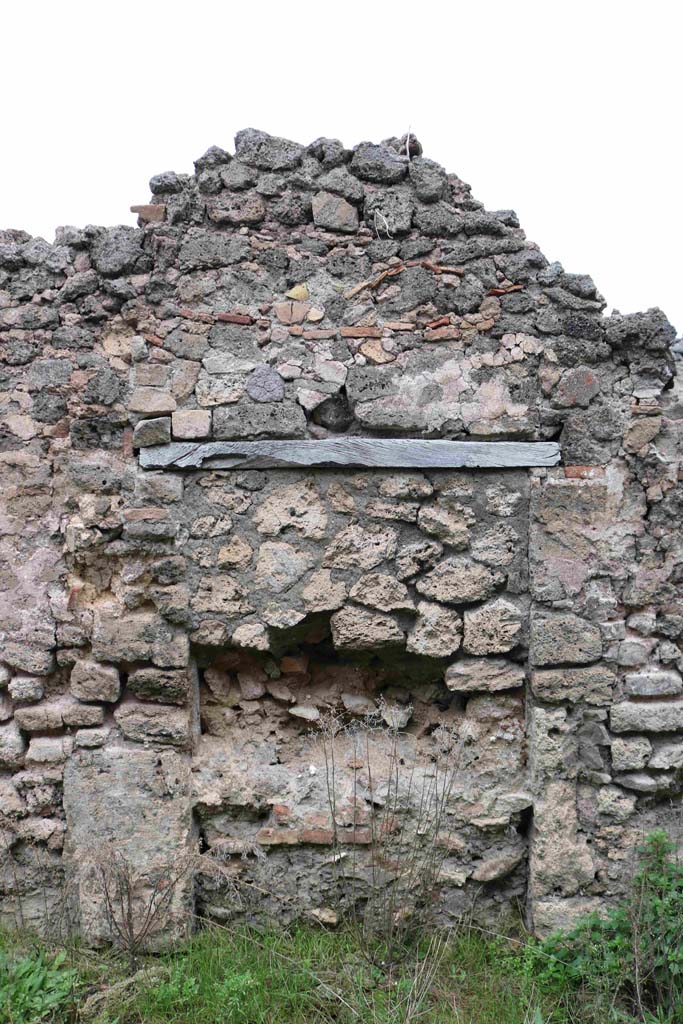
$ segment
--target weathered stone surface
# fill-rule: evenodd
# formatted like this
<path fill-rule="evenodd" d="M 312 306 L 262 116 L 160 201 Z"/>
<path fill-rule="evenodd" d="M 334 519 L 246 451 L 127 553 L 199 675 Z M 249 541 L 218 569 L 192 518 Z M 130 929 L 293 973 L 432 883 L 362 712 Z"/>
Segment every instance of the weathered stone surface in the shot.
<path fill-rule="evenodd" d="M 211 414 L 209 410 L 199 409 L 193 410 L 179 410 L 173 413 L 171 418 L 173 437 L 180 440 L 209 437 L 211 433 Z M 163 443 L 161 442 L 149 442 L 153 443 Z"/>
<path fill-rule="evenodd" d="M 0 780 L 0 805 L 3 809 L 3 814 L 7 817 L 13 817 L 25 813 L 25 805 L 13 783 L 9 780 Z"/>
<path fill-rule="evenodd" d="M 432 541 L 423 541 L 404 546 L 397 552 L 396 559 L 397 575 L 399 579 L 404 580 L 410 579 L 419 573 L 432 568 L 441 556 L 443 549 L 440 543 Z"/>
<path fill-rule="evenodd" d="M 464 635 L 463 648 L 468 654 L 479 655 L 506 653 L 522 642 L 525 617 L 521 607 L 504 597 L 500 597 L 476 608 L 464 610 Z"/>
<path fill-rule="evenodd" d="M 75 699 L 73 700 L 63 699 L 59 701 L 63 725 L 67 726 L 86 727 L 98 726 L 102 724 L 104 720 L 104 708 L 100 705 L 85 704 Z"/>
<path fill-rule="evenodd" d="M 575 703 L 584 701 L 596 705 L 606 705 L 611 702 L 616 679 L 614 673 L 600 665 L 583 668 L 567 668 L 543 670 L 532 672 L 531 683 L 534 694 L 543 700 L 554 702 L 570 701 Z"/>
<path fill-rule="evenodd" d="M 244 163 L 268 170 L 287 170 L 295 168 L 301 161 L 304 151 L 304 146 L 285 139 L 269 135 L 264 132 L 253 129 L 246 129 L 237 133 L 235 140 L 236 157 Z"/>
<path fill-rule="evenodd" d="M 93 244 L 92 255 L 95 268 L 100 274 L 107 276 L 115 276 L 134 269 L 142 255 L 143 232 L 130 227 L 119 226 L 102 230 Z"/>
<path fill-rule="evenodd" d="M 493 692 L 501 690 L 516 689 L 524 686 L 525 674 L 523 666 L 502 659 L 494 658 L 483 659 L 462 657 L 447 668 L 444 679 L 447 687 L 451 690 L 461 692 L 484 691 Z"/>
<path fill-rule="evenodd" d="M 469 527 L 473 517 L 467 515 L 463 509 L 457 510 L 441 507 L 437 505 L 425 505 L 420 508 L 417 519 L 418 526 L 425 532 L 437 537 L 442 541 L 458 550 L 464 549 L 468 546 L 470 537 Z"/>
<path fill-rule="evenodd" d="M 280 402 L 284 399 L 285 391 L 283 379 L 277 371 L 268 365 L 263 365 L 255 367 L 246 383 L 246 392 L 253 401 L 260 402 Z"/>
<path fill-rule="evenodd" d="M 227 190 L 238 191 L 249 188 L 256 184 L 258 176 L 257 171 L 252 167 L 250 167 L 236 158 L 220 170 L 220 180 Z"/>
<path fill-rule="evenodd" d="M 296 483 L 279 488 L 260 503 L 254 514 L 254 521 L 259 533 L 269 536 L 275 536 L 287 530 L 295 530 L 304 538 L 320 539 L 325 535 L 328 522 L 328 514 L 313 480 L 304 479 Z"/>
<path fill-rule="evenodd" d="M 300 406 L 285 401 L 276 403 L 258 403 L 247 405 L 241 403 L 227 407 L 218 407 L 213 414 L 213 427 L 214 437 L 218 439 L 265 438 L 287 438 L 304 436 L 306 425 L 304 413 Z"/>
<path fill-rule="evenodd" d="M 114 702 L 119 699 L 121 688 L 120 677 L 118 669 L 112 665 L 106 665 L 93 661 L 84 659 L 76 662 L 72 670 L 70 678 L 70 689 L 73 696 L 83 701 L 101 701 Z"/>
<path fill-rule="evenodd" d="M 269 649 L 269 639 L 268 632 L 262 623 L 242 623 L 233 630 L 231 638 L 233 644 L 242 647 L 259 651 L 265 651 Z"/>
<path fill-rule="evenodd" d="M 238 225 L 245 224 L 251 225 L 260 223 L 264 219 L 266 212 L 265 204 L 259 195 L 250 192 L 248 193 L 224 194 L 207 204 L 208 218 L 218 224 Z"/>
<path fill-rule="evenodd" d="M 497 524 L 494 528 L 479 535 L 471 544 L 471 553 L 475 559 L 493 567 L 503 568 L 509 566 L 513 561 L 517 552 L 520 539 L 519 535 L 512 527 L 505 524 Z"/>
<path fill-rule="evenodd" d="M 14 719 L 17 725 L 25 732 L 46 732 L 59 730 L 63 724 L 62 711 L 61 705 L 57 702 L 47 702 L 26 707 L 16 709 Z"/>
<path fill-rule="evenodd" d="M 140 703 L 126 700 L 115 709 L 114 718 L 125 738 L 133 741 L 174 746 L 183 749 L 189 748 L 193 741 L 189 711 L 156 704 Z"/>
<path fill-rule="evenodd" d="M 683 730 L 683 702 L 660 700 L 645 703 L 627 702 L 618 703 L 612 707 L 610 715 L 610 726 L 613 732 L 674 732 Z"/>
<path fill-rule="evenodd" d="M 328 192 L 318 192 L 313 197 L 312 203 L 313 217 L 315 224 L 329 230 L 345 233 L 354 233 L 358 227 L 358 214 L 356 208 L 341 197 Z"/>
<path fill-rule="evenodd" d="M 513 848 L 490 857 L 478 864 L 472 873 L 473 880 L 482 883 L 494 881 L 505 877 L 512 873 L 520 864 L 524 856 L 523 850 Z"/>
<path fill-rule="evenodd" d="M 598 813 L 605 818 L 618 822 L 624 822 L 634 813 L 637 799 L 634 795 L 628 794 L 622 789 L 616 786 L 601 786 L 598 791 L 596 804 Z"/>
<path fill-rule="evenodd" d="M 8 697 L 4 694 L 0 694 L 0 723 L 5 722 L 12 718 L 13 713 L 12 706 Z"/>
<path fill-rule="evenodd" d="M 71 738 L 58 736 L 46 737 L 31 737 L 26 755 L 26 766 L 45 765 L 59 765 L 66 761 L 72 752 L 73 742 Z"/>
<path fill-rule="evenodd" d="M 367 650 L 401 644 L 405 639 L 404 632 L 393 618 L 387 615 L 380 614 L 350 605 L 347 605 L 332 615 L 331 620 L 332 635 L 334 644 L 338 649 Z"/>
<path fill-rule="evenodd" d="M 531 623 L 530 656 L 533 665 L 581 664 L 595 661 L 602 655 L 602 643 L 599 627 L 573 614 L 555 614 L 542 616 L 533 616 Z"/>
<path fill-rule="evenodd" d="M 122 608 L 114 605 L 103 605 L 95 611 L 92 644 L 92 655 L 100 661 L 151 661 L 160 667 L 182 667 L 188 663 L 189 647 L 186 635 L 176 631 L 160 616 L 152 612 L 143 611 L 125 614 Z"/>
<path fill-rule="evenodd" d="M 257 557 L 254 577 L 257 587 L 267 589 L 274 593 L 280 593 L 292 587 L 311 567 L 312 563 L 309 555 L 305 552 L 296 549 L 290 544 L 279 542 L 266 542 L 260 547 Z"/>
<path fill-rule="evenodd" d="M 627 452 L 635 453 L 651 442 L 660 432 L 662 421 L 660 417 L 638 417 L 635 421 L 630 424 L 624 438 L 624 447 Z"/>
<path fill-rule="evenodd" d="M 196 592 L 190 603 L 192 609 L 197 612 L 216 612 L 232 617 L 247 613 L 252 610 L 252 606 L 247 601 L 242 588 L 236 580 L 226 574 L 218 577 L 202 577 Z"/>
<path fill-rule="evenodd" d="M 655 743 L 654 752 L 648 761 L 648 767 L 654 769 L 679 769 L 683 768 L 683 741 L 675 742 L 668 742 L 664 741 Z M 622 767 L 641 767 L 644 765 L 639 764 L 637 765 L 625 765 Z M 626 739 L 614 742 L 619 742 L 626 743 Z M 614 759 L 614 743 L 612 749 Z"/>
<path fill-rule="evenodd" d="M 386 236 L 390 238 L 407 234 L 411 228 L 413 213 L 415 206 L 414 200 L 409 189 L 405 188 L 395 188 L 367 193 L 364 205 L 364 217 L 366 224 L 371 225 L 380 237 Z"/>
<path fill-rule="evenodd" d="M 26 639 L 20 639 L 17 643 L 9 642 L 5 643 L 2 654 L 5 661 L 14 668 L 20 671 L 37 675 L 49 675 L 55 668 L 55 657 L 51 648 L 38 643 L 32 644 Z"/>
<path fill-rule="evenodd" d="M 377 145 L 370 143 L 362 143 L 355 149 L 350 167 L 352 172 L 362 179 L 385 184 L 389 184 L 399 181 L 406 175 L 409 161 L 384 145 Z"/>
<path fill-rule="evenodd" d="M 21 765 L 26 748 L 26 743 L 22 735 L 16 722 L 11 721 L 5 724 L 0 724 L 0 766 L 7 768 L 15 768 Z"/>
<path fill-rule="evenodd" d="M 100 747 L 104 745 L 109 737 L 111 730 L 107 727 L 101 728 L 83 728 L 78 730 L 74 735 L 74 744 L 75 748 L 87 748 L 87 749 Z"/>
<path fill-rule="evenodd" d="M 503 581 L 504 577 L 499 573 L 462 557 L 450 557 L 437 564 L 435 568 L 425 576 L 417 581 L 416 589 L 427 597 L 446 603 L 460 604 L 487 599 Z"/>
<path fill-rule="evenodd" d="M 412 610 L 414 605 L 405 585 L 393 577 L 382 573 L 369 573 L 360 578 L 350 591 L 350 597 L 360 603 L 384 611 Z"/>
<path fill-rule="evenodd" d="M 131 411 L 147 415 L 154 414 L 172 413 L 176 408 L 176 400 L 171 393 L 161 388 L 143 386 L 135 389 L 129 399 L 128 406 Z"/>
<path fill-rule="evenodd" d="M 426 203 L 434 202 L 445 197 L 448 188 L 446 172 L 442 167 L 433 161 L 420 157 L 414 157 L 409 164 L 409 176 L 418 199 Z"/>
<path fill-rule="evenodd" d="M 247 257 L 250 245 L 246 239 L 200 228 L 190 228 L 184 236 L 179 252 L 179 266 L 182 271 L 206 268 L 224 267 L 234 264 Z"/>
<path fill-rule="evenodd" d="M 105 749 L 83 750 L 69 761 L 64 774 L 64 803 L 67 821 L 66 859 L 74 885 L 74 894 L 78 904 L 81 930 L 85 940 L 96 945 L 111 939 L 104 903 L 104 895 L 92 865 L 102 862 L 110 863 L 113 856 L 120 855 L 138 872 L 142 872 L 152 885 L 158 877 L 175 876 L 184 858 L 189 860 L 195 840 L 191 809 L 189 759 L 171 750 L 146 750 L 141 747 L 109 747 Z M 158 948 L 185 936 L 191 931 L 192 873 L 183 872 L 171 898 L 169 909 L 159 929 L 153 929 L 147 944 L 148 948 Z"/>
<path fill-rule="evenodd" d="M 135 426 L 133 437 L 133 446 L 139 448 L 168 443 L 171 439 L 171 419 L 168 417 L 157 417 L 152 419 L 142 420 Z M 173 415 L 180 415 L 176 413 Z"/>
<path fill-rule="evenodd" d="M 253 551 L 250 545 L 240 537 L 233 537 L 228 543 L 221 546 L 218 552 L 218 566 L 230 568 L 243 568 L 249 564 L 252 559 Z"/>
<path fill-rule="evenodd" d="M 347 587 L 343 581 L 335 581 L 330 570 L 322 569 L 310 576 L 302 590 L 302 598 L 307 609 L 311 611 L 333 611 L 342 607 L 346 600 L 347 594 Z"/>
<path fill-rule="evenodd" d="M 671 777 L 662 775 L 653 775 L 647 772 L 630 772 L 632 773 L 621 774 L 616 776 L 615 781 L 622 787 L 640 794 L 652 794 L 662 791 L 670 790 L 672 781 Z"/>
<path fill-rule="evenodd" d="M 573 723 L 564 707 L 546 708 L 532 703 L 529 710 L 528 729 L 530 766 L 533 778 L 545 785 L 549 779 L 564 776 L 575 778 L 577 772 L 578 756 L 578 739 L 572 727 Z"/>
<path fill-rule="evenodd" d="M 318 708 L 310 705 L 296 705 L 288 709 L 288 714 L 296 718 L 301 719 L 307 722 L 314 722 L 320 720 L 320 712 Z"/>
<path fill-rule="evenodd" d="M 351 202 L 358 203 L 364 199 L 364 188 L 360 181 L 343 166 L 333 168 L 318 179 L 319 186 L 326 191 L 338 194 Z"/>
<path fill-rule="evenodd" d="M 405 706 L 395 703 L 388 704 L 384 703 L 380 709 L 380 717 L 388 728 L 395 732 L 405 728 L 408 724 L 412 717 L 412 709 L 411 705 Z"/>
<path fill-rule="evenodd" d="M 574 896 L 593 881 L 595 869 L 589 848 L 579 829 L 576 805 L 576 791 L 573 782 L 555 781 L 548 784 L 541 799 L 536 802 L 532 843 L 534 858 L 532 862 L 531 885 L 537 899 L 552 895 Z"/>
<path fill-rule="evenodd" d="M 373 569 L 384 561 L 393 558 L 396 552 L 398 535 L 393 528 L 370 525 L 364 528 L 354 523 L 342 531 L 326 550 L 322 565 L 327 568 L 356 568 L 364 570 Z"/>
<path fill-rule="evenodd" d="M 534 901 L 534 908 L 533 925 L 535 934 L 542 938 L 559 931 L 570 930 L 591 914 L 599 911 L 601 906 L 600 897 L 574 897 L 570 898 L 540 899 Z"/>
<path fill-rule="evenodd" d="M 625 677 L 625 693 L 629 695 L 646 697 L 653 696 L 672 696 L 683 692 L 683 679 L 678 671 L 666 670 L 658 670 L 654 669 L 631 673 L 627 673 Z"/>
<path fill-rule="evenodd" d="M 19 702 L 34 702 L 42 699 L 44 695 L 44 681 L 39 677 L 24 675 L 17 675 L 8 683 L 8 691 L 13 700 Z"/>
<path fill-rule="evenodd" d="M 412 653 L 438 658 L 450 656 L 460 648 L 462 634 L 462 621 L 458 613 L 437 603 L 420 601 L 417 606 L 417 617 L 413 626 L 408 635 L 406 649 Z"/>
<path fill-rule="evenodd" d="M 611 745 L 612 765 L 615 771 L 633 770 L 643 768 L 647 763 L 652 751 L 652 745 L 648 737 L 633 737 L 615 738 Z"/>
<path fill-rule="evenodd" d="M 377 706 L 375 701 L 365 696 L 351 693 L 341 693 L 341 699 L 345 709 L 349 713 L 359 717 L 372 716 L 376 714 L 377 710 Z"/>
<path fill-rule="evenodd" d="M 134 695 L 138 700 L 146 700 L 172 704 L 183 704 L 190 698 L 190 675 L 185 669 L 178 669 L 139 668 L 130 673 L 127 680 L 127 691 Z"/>

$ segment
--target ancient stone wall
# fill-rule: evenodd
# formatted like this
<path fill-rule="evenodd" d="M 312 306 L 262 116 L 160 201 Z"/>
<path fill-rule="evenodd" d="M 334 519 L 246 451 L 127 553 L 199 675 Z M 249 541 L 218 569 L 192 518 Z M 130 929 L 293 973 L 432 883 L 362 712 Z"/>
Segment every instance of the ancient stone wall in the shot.
<path fill-rule="evenodd" d="M 326 138 L 305 147 L 250 130 L 237 134 L 235 156 L 214 147 L 195 163 L 195 175 L 160 174 L 151 179 L 152 203 L 136 208 L 140 227 L 60 229 L 53 246 L 18 231 L 0 232 L 0 339 L 2 503 L 0 513 L 0 920 L 39 923 L 74 906 L 86 937 L 103 937 L 101 905 L 84 865 L 93 847 L 117 849 L 150 878 L 196 847 L 220 852 L 226 885 L 201 876 L 183 883 L 172 908 L 168 934 L 188 928 L 194 911 L 223 920 L 246 913 L 330 918 L 336 858 L 352 850 L 357 879 L 368 882 L 375 797 L 351 725 L 371 714 L 397 732 L 402 761 L 417 780 L 434 773 L 445 731 L 460 744 L 438 900 L 443 920 L 468 912 L 487 920 L 520 905 L 539 933 L 620 895 L 642 832 L 675 824 L 683 779 L 683 541 L 680 534 L 683 408 L 672 357 L 673 330 L 661 312 L 606 317 L 593 281 L 546 260 L 509 211 L 486 212 L 463 182 L 423 156 L 415 138 L 345 148 Z M 140 450 L 175 442 L 342 437 L 560 441 L 563 462 L 556 468 L 416 471 L 272 468 L 149 471 L 139 465 Z M 319 726 L 331 720 L 350 726 L 335 734 L 337 800 L 333 816 Z M 377 727 L 372 740 L 380 764 L 386 735 Z"/>

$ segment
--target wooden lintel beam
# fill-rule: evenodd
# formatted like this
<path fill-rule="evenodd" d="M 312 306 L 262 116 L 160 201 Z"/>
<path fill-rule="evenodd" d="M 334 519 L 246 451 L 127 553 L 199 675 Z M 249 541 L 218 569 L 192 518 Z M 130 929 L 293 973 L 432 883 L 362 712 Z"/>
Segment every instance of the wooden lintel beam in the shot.
<path fill-rule="evenodd" d="M 139 453 L 140 465 L 147 469 L 189 470 L 202 469 L 324 467 L 422 469 L 548 467 L 560 461 L 560 448 L 557 442 L 497 442 L 345 437 L 320 440 L 291 440 L 178 442 L 144 448 Z"/>

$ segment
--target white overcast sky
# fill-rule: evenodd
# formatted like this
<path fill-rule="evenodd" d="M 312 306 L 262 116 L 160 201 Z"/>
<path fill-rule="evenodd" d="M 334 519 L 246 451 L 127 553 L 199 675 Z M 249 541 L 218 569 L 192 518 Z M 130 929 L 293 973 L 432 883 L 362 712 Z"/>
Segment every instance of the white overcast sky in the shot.
<path fill-rule="evenodd" d="M 681 286 L 683 86 L 681 55 L 683 18 L 681 0 L 544 0 L 412 0 L 274 1 L 270 0 L 56 1 L 5 0 L 1 20 L 3 43 L 0 65 L 0 227 L 20 227 L 52 241 L 56 225 L 135 223 L 128 206 L 148 201 L 148 177 L 163 170 L 192 171 L 192 161 L 213 143 L 231 149 L 235 131 L 252 126 L 306 143 L 321 135 L 340 137 L 346 145 L 402 134 L 411 126 L 427 154 L 461 176 L 490 209 L 515 208 L 529 237 L 569 271 L 591 273 L 611 308 L 628 312 L 659 305 L 683 331 L 683 290 Z"/>

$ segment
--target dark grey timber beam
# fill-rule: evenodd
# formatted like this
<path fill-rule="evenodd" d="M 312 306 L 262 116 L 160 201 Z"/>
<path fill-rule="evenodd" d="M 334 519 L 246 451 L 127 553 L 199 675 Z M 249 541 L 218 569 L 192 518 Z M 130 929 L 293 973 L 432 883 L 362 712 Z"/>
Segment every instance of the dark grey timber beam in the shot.
<path fill-rule="evenodd" d="M 560 446 L 555 442 L 494 442 L 347 437 L 321 440 L 292 440 L 180 442 L 142 448 L 138 454 L 142 468 L 177 470 L 248 468 L 325 467 L 426 469 L 544 467 L 554 466 L 560 459 Z"/>

